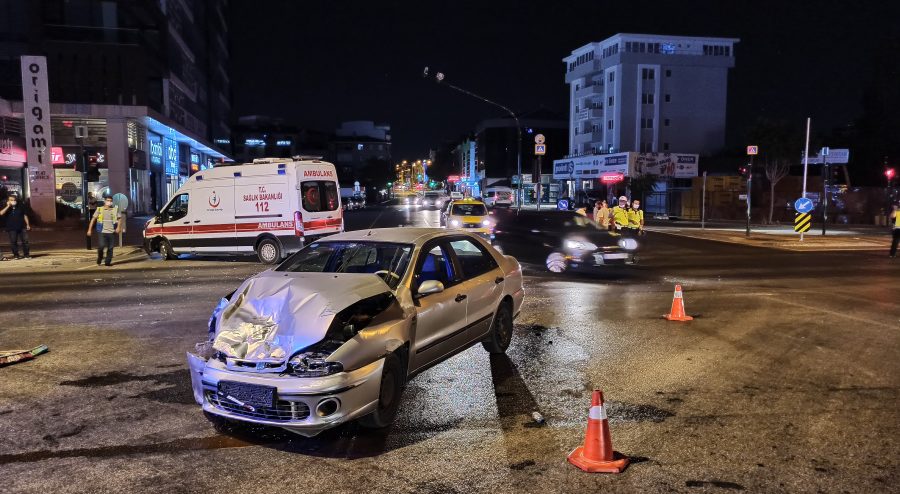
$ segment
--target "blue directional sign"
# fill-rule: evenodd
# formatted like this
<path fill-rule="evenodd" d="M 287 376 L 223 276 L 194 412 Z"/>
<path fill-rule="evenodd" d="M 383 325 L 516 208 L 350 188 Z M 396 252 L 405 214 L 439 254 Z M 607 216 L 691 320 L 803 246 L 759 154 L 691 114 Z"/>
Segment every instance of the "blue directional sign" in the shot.
<path fill-rule="evenodd" d="M 813 210 L 814 206 L 813 201 L 807 198 L 799 198 L 795 201 L 794 206 L 795 210 L 799 213 L 807 213 Z"/>
<path fill-rule="evenodd" d="M 569 208 L 569 200 L 565 199 L 560 199 L 557 204 L 558 209 L 561 210 L 568 210 Z"/>

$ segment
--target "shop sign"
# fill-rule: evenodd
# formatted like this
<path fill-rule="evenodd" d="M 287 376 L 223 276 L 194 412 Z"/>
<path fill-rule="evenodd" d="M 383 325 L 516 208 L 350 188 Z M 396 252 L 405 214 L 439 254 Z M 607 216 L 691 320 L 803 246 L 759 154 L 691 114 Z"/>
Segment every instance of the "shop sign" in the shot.
<path fill-rule="evenodd" d="M 179 162 L 178 143 L 175 141 L 167 138 L 163 138 L 163 148 L 164 154 L 163 158 L 165 165 L 165 172 L 169 175 L 179 175 Z"/>
<path fill-rule="evenodd" d="M 54 172 L 50 154 L 52 143 L 47 67 L 46 57 L 22 55 L 21 60 L 21 74 L 24 112 L 26 155 L 29 172 L 29 183 L 31 207 L 43 221 L 54 222 L 56 217 Z"/>

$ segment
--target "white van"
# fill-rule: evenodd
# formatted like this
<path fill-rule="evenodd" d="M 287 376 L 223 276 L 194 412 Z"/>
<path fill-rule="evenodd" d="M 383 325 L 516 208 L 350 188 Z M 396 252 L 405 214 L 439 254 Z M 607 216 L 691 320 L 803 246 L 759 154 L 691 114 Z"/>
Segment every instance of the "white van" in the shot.
<path fill-rule="evenodd" d="M 158 252 L 166 259 L 174 259 L 179 254 L 256 254 L 262 263 L 273 264 L 301 248 L 306 240 L 319 236 L 342 232 L 344 228 L 337 175 L 333 164 L 307 157 L 257 159 L 250 163 L 235 165 L 221 165 L 192 175 L 155 217 L 146 224 L 144 230 L 144 248 L 149 253 Z"/>
<path fill-rule="evenodd" d="M 485 189 L 483 196 L 483 202 L 489 207 L 498 207 L 496 206 L 510 207 L 513 203 L 513 197 L 514 191 L 510 187 L 489 187 Z"/>

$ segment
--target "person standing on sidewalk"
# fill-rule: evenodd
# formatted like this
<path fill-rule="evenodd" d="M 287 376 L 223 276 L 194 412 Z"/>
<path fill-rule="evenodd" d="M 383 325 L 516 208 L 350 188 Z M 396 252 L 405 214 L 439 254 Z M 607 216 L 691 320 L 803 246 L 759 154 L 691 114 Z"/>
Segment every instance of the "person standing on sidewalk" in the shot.
<path fill-rule="evenodd" d="M 95 223 L 99 234 L 97 257 L 97 265 L 99 266 L 104 260 L 104 249 L 106 250 L 105 261 L 105 266 L 111 266 L 115 241 L 115 235 L 121 231 L 121 227 L 120 214 L 117 206 L 113 206 L 113 200 L 111 196 L 104 197 L 104 206 L 97 209 L 92 218 L 88 227 L 86 234 L 90 237 Z"/>
<path fill-rule="evenodd" d="M 12 253 L 15 259 L 23 259 L 19 254 L 19 247 L 20 241 L 25 259 L 30 259 L 29 242 L 27 231 L 31 230 L 30 223 L 24 205 L 18 203 L 16 194 L 10 194 L 7 200 L 6 205 L 0 212 L 0 216 L 6 216 L 6 224 L 5 228 L 9 237 Z M 6 260 L 1 253 L 0 259 Z"/>
<path fill-rule="evenodd" d="M 619 196 L 618 205 L 612 208 L 611 216 L 614 228 L 615 231 L 620 234 L 625 234 L 629 232 L 628 205 L 628 201 L 627 196 Z"/>
<path fill-rule="evenodd" d="M 900 208 L 896 204 L 892 208 L 891 216 L 889 217 L 893 220 L 892 239 L 892 243 L 890 251 L 890 257 L 896 257 L 897 250 L 900 243 Z"/>
<path fill-rule="evenodd" d="M 606 199 L 599 201 L 595 204 L 594 215 L 594 220 L 605 230 L 609 230 L 610 216 L 610 210 L 608 206 Z"/>
<path fill-rule="evenodd" d="M 640 208 L 640 200 L 634 198 L 631 208 L 628 212 L 628 217 L 629 227 L 631 231 L 635 236 L 643 234 L 644 222 L 644 216 L 643 212 Z"/>

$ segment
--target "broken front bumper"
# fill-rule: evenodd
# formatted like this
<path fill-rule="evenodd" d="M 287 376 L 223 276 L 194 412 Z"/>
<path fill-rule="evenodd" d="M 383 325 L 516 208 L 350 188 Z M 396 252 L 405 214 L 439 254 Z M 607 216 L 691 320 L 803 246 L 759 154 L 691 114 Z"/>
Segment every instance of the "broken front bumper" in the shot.
<path fill-rule="evenodd" d="M 198 355 L 188 352 L 187 357 L 189 365 L 194 398 L 206 412 L 233 420 L 278 427 L 309 437 L 340 424 L 366 415 L 375 410 L 379 399 L 381 376 L 384 358 L 358 369 L 318 378 L 301 378 L 276 374 L 230 371 L 221 362 L 214 360 L 206 361 Z M 272 406 L 248 406 L 223 395 L 219 390 L 219 382 L 234 382 L 275 388 Z"/>

